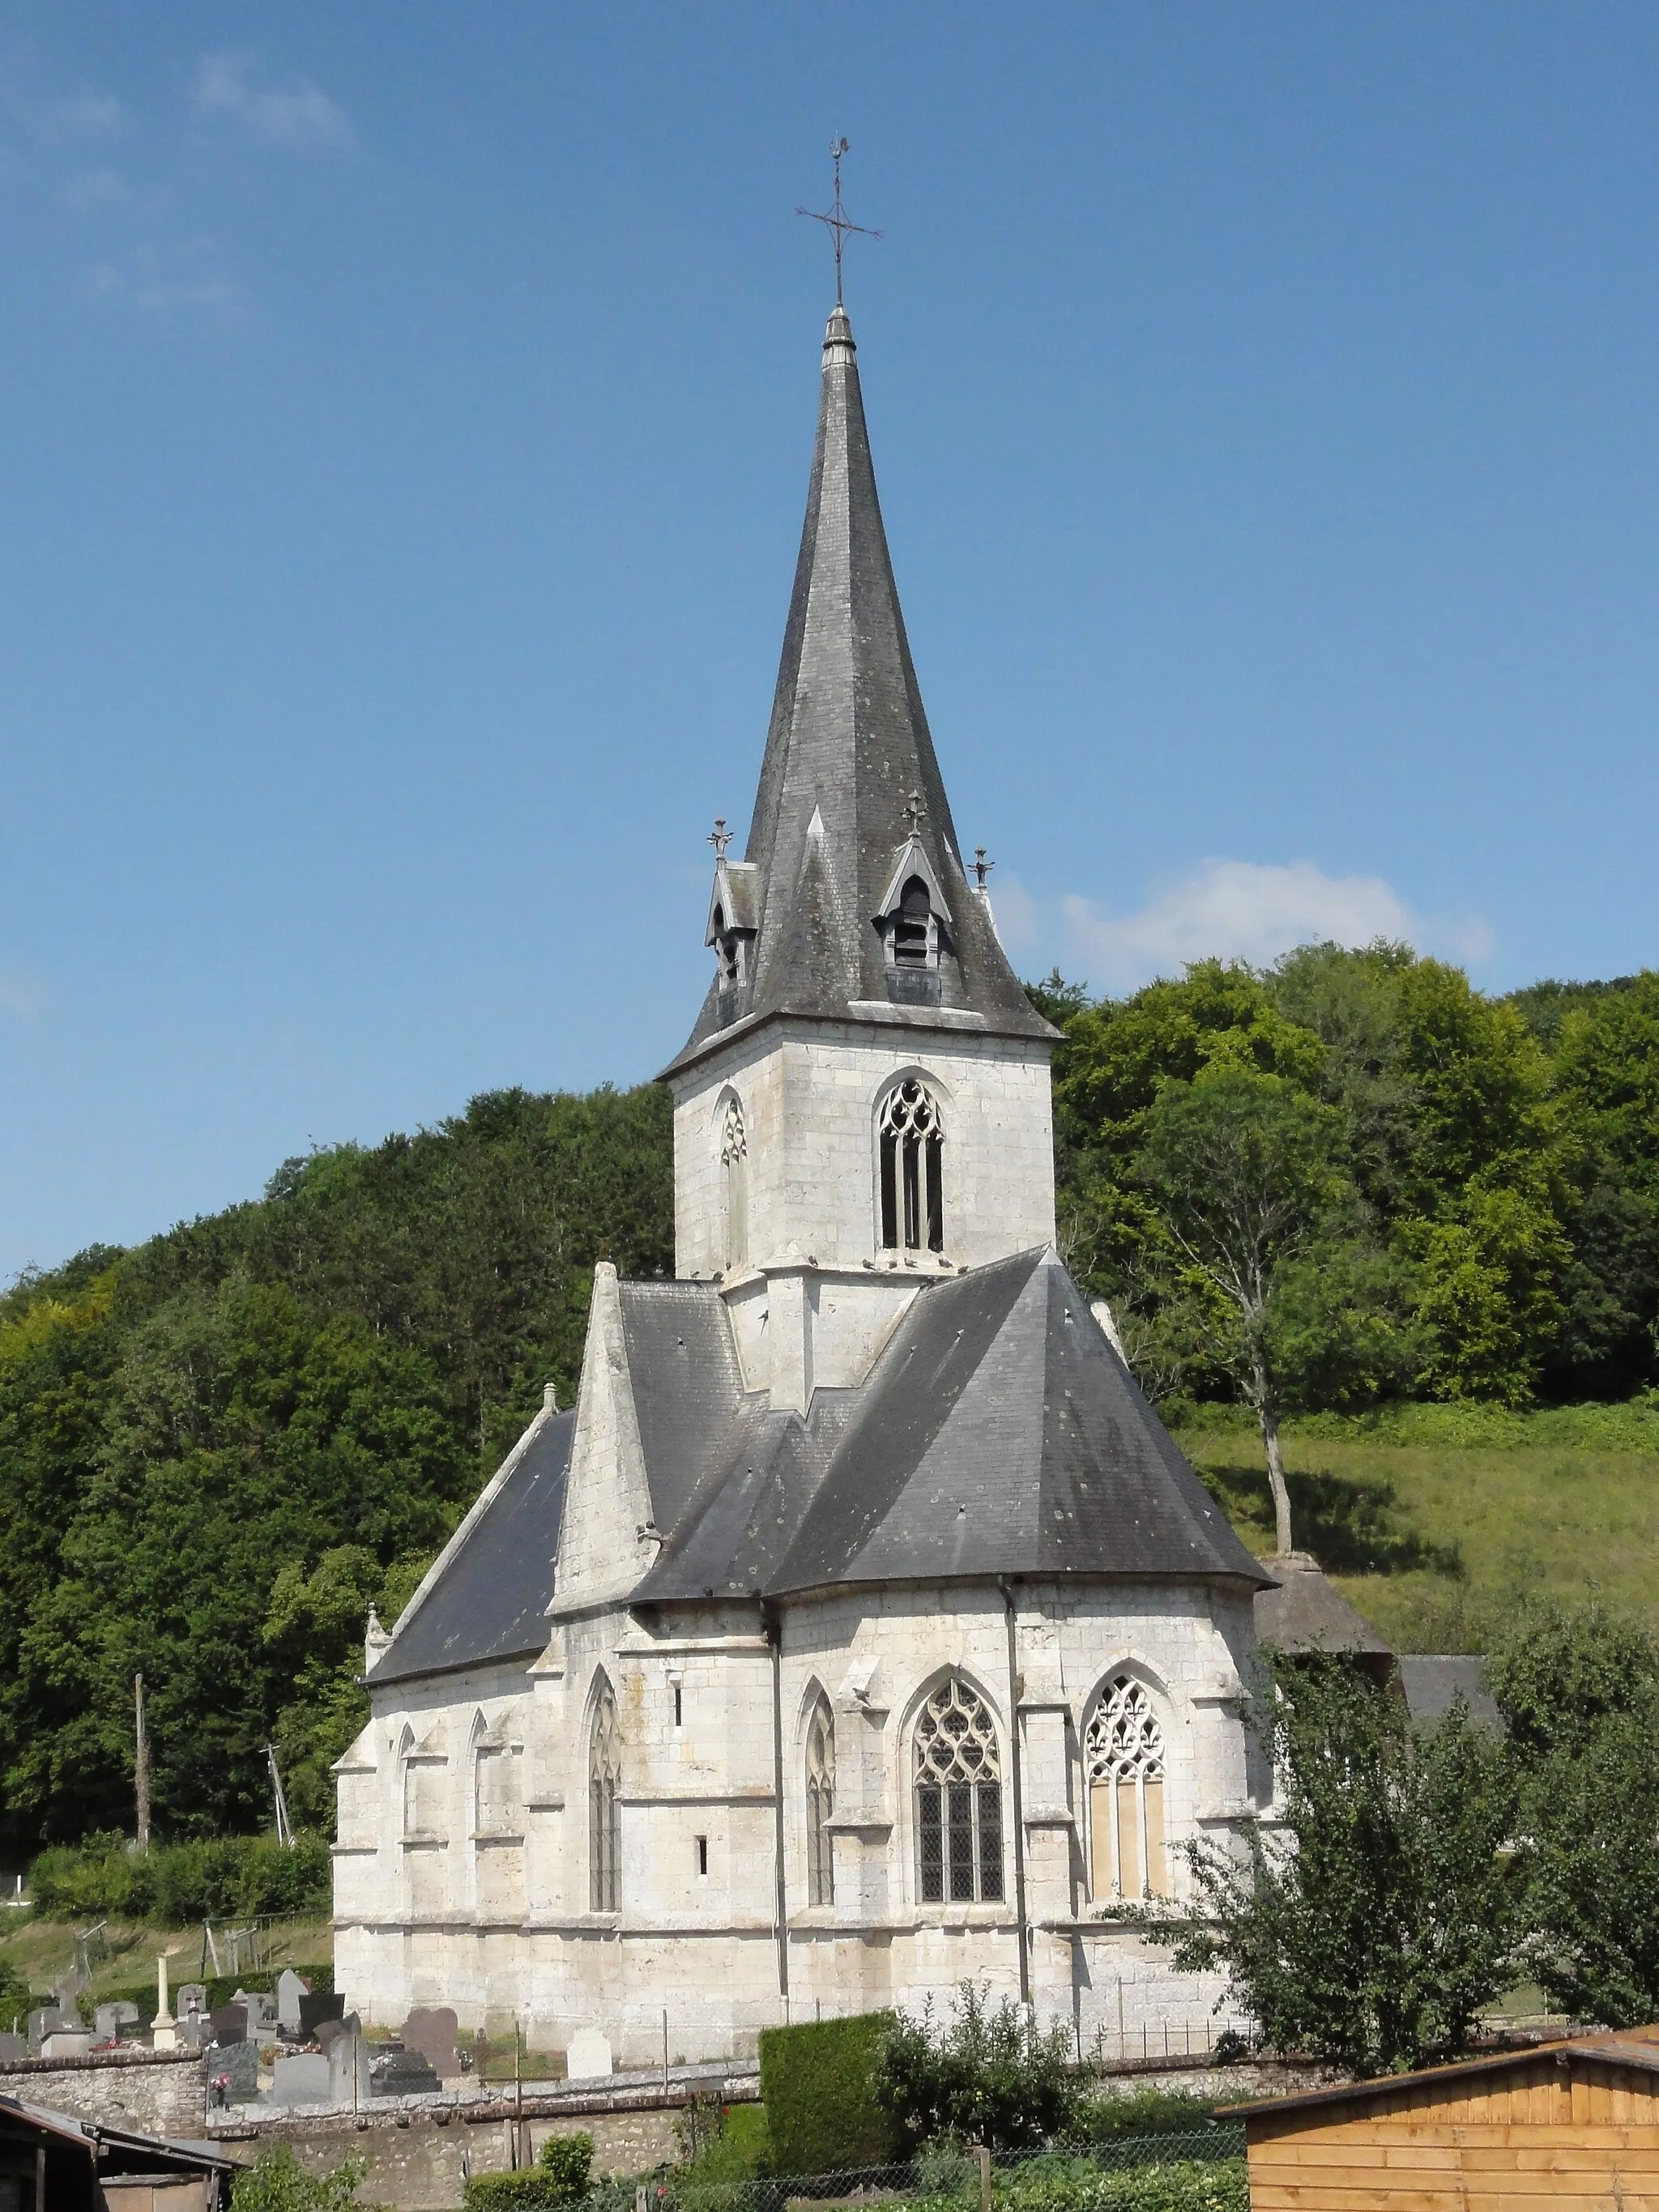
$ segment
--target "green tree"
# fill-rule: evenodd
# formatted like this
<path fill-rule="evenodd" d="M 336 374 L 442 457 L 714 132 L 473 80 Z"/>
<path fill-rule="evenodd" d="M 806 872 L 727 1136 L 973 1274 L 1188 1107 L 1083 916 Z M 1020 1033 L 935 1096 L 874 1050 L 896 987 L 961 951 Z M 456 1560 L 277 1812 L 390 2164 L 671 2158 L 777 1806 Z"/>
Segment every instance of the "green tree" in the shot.
<path fill-rule="evenodd" d="M 1340 1165 L 1341 1133 L 1338 1115 L 1283 1079 L 1234 1065 L 1219 1065 L 1195 1081 L 1168 1083 L 1148 1116 L 1139 1167 L 1188 1282 L 1183 1310 L 1215 1364 L 1233 1376 L 1260 1424 L 1274 1508 L 1278 1550 L 1292 1549 L 1291 1510 L 1279 1435 L 1285 1393 L 1275 1355 L 1275 1325 L 1291 1264 L 1309 1253 L 1346 1192 Z"/>
<path fill-rule="evenodd" d="M 872 2085 L 877 2103 L 889 2114 L 908 2147 L 945 2139 L 1009 2150 L 1036 2148 L 1064 2130 L 1080 2098 L 1080 2086 L 1071 2068 L 1070 2032 L 1062 2021 L 1042 2028 L 1011 1996 L 993 2005 L 988 1990 L 963 1981 L 947 2019 L 939 2020 L 929 2000 L 919 2014 L 896 2014 L 880 2046 Z"/>
<path fill-rule="evenodd" d="M 1147 1920 L 1147 1931 L 1186 1971 L 1224 1971 L 1233 2000 L 1255 2016 L 1273 2048 L 1309 2051 L 1358 2074 L 1377 2074 L 1455 2056 L 1466 2048 L 1480 2011 L 1513 1982 L 1523 1934 L 1520 1889 L 1499 1853 L 1513 1832 L 1516 1799 L 1512 1768 L 1500 1740 L 1473 1726 L 1460 1704 L 1432 1730 L 1413 1729 L 1400 1700 L 1340 1660 L 1279 1662 L 1268 1730 L 1281 1798 L 1273 1838 L 1249 1827 L 1243 1854 L 1202 1840 L 1188 1847 L 1200 1917 L 1180 1923 Z"/>

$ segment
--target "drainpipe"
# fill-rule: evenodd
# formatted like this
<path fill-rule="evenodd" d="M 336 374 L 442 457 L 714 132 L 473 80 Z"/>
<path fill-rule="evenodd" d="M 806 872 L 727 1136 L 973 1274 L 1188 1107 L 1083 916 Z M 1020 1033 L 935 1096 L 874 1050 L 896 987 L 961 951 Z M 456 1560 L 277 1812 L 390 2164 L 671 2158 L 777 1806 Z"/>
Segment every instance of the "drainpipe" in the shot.
<path fill-rule="evenodd" d="M 775 1911 L 778 1960 L 778 1987 L 787 2021 L 789 1995 L 786 1878 L 784 1775 L 781 1659 L 781 1626 L 772 1607 L 762 1605 L 762 1625 L 771 1651 L 773 1721 L 775 1765 Z"/>
<path fill-rule="evenodd" d="M 1005 1581 L 998 1585 L 1004 1602 L 1006 1632 L 1016 1900 L 1019 1962 L 1020 2001 L 1030 2003 L 1030 1990 L 1023 1808 L 1023 1788 L 1015 1602 L 1012 1587 Z"/>

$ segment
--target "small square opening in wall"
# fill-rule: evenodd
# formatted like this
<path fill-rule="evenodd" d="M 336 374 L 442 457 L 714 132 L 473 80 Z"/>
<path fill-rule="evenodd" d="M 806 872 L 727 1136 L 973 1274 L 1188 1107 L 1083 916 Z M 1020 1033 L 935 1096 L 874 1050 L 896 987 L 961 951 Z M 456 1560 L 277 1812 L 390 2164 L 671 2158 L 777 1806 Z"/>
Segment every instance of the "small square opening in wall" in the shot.
<path fill-rule="evenodd" d="M 696 1838 L 697 1872 L 700 1876 L 706 1877 L 708 1871 L 708 1850 L 707 1836 L 699 1834 Z"/>

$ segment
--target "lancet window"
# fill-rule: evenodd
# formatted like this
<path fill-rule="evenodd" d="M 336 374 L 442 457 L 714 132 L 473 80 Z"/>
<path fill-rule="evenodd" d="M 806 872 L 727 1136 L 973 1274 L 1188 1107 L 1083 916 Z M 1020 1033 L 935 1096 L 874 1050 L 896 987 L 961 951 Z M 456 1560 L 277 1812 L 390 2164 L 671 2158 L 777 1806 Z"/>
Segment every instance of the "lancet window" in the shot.
<path fill-rule="evenodd" d="M 917 1723 L 915 1738 L 915 1790 L 920 1898 L 925 1902 L 1000 1900 L 1004 1895 L 1002 1796 L 1000 1754 L 994 1723 L 987 1705 L 966 1682 L 952 1675 L 929 1698 Z"/>
<path fill-rule="evenodd" d="M 1131 1675 L 1120 1675 L 1103 1692 L 1085 1733 L 1085 1759 L 1089 1788 L 1092 1893 L 1097 1899 L 1115 1896 L 1129 1899 L 1168 1895 L 1164 1793 L 1165 1750 L 1164 1734 L 1146 1689 Z"/>
<path fill-rule="evenodd" d="M 927 884 L 920 874 L 911 875 L 902 886 L 897 907 L 890 923 L 890 952 L 895 965 L 923 967 L 932 964 L 937 953 L 937 926 L 933 915 L 931 896 Z"/>
<path fill-rule="evenodd" d="M 889 1250 L 944 1249 L 943 1127 L 939 1102 L 921 1079 L 911 1077 L 896 1085 L 883 1099 L 878 1119 L 882 1244 Z"/>
<path fill-rule="evenodd" d="M 835 1747 L 833 1717 L 827 1700 L 820 1696 L 808 1727 L 806 1749 L 806 1782 L 808 1896 L 811 1905 L 828 1905 L 834 1902 L 833 1841 L 829 1825 L 835 1806 Z"/>
<path fill-rule="evenodd" d="M 589 1816 L 590 1910 L 613 1912 L 618 1910 L 620 1840 L 619 1790 L 621 1776 L 620 1737 L 615 1695 L 608 1680 L 604 1680 L 595 1701 L 589 1735 Z"/>
<path fill-rule="evenodd" d="M 747 1257 L 747 1157 L 746 1130 L 741 1105 L 735 1097 L 728 1097 L 720 1120 L 720 1154 L 724 1224 L 724 1267 L 729 1270 Z"/>

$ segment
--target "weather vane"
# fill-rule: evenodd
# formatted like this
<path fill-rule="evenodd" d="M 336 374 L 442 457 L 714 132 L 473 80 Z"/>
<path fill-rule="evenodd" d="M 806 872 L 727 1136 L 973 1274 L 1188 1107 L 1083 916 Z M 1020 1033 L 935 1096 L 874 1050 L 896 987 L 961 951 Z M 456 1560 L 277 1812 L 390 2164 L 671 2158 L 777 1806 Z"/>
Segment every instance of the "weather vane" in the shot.
<path fill-rule="evenodd" d="M 842 258 L 844 236 L 850 232 L 879 240 L 884 234 L 852 222 L 845 216 L 841 193 L 841 161 L 850 143 L 844 137 L 832 142 L 831 149 L 834 169 L 834 196 L 831 211 L 822 213 L 797 206 L 796 214 L 823 223 L 834 235 L 837 307 L 842 306 Z"/>

